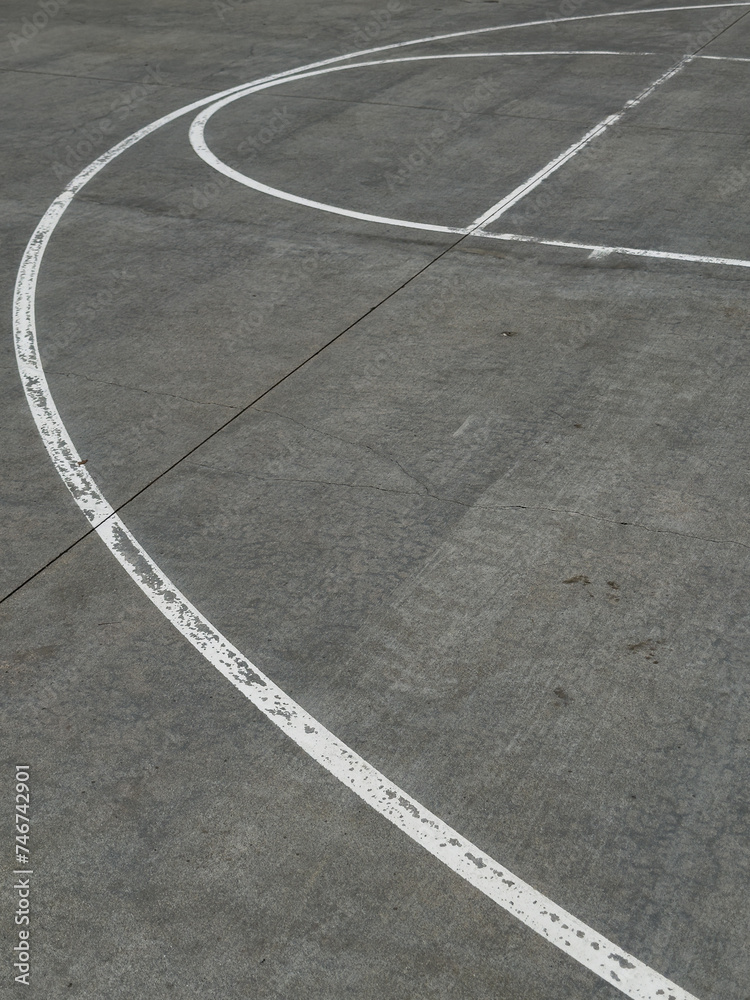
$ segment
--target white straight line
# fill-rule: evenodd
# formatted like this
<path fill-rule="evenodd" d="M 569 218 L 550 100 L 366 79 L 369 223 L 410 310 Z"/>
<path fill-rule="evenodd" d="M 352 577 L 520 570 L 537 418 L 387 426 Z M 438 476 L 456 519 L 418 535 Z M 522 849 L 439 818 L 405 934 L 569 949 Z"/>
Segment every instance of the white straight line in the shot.
<path fill-rule="evenodd" d="M 674 252 L 618 246 L 611 246 L 556 240 L 517 234 L 500 234 L 478 231 L 470 234 L 473 236 L 504 241 L 522 242 L 557 247 L 586 250 L 601 256 L 606 256 L 610 254 L 620 254 L 632 256 L 675 260 L 687 262 L 713 264 L 750 268 L 750 260 L 689 254 Z"/>
<path fill-rule="evenodd" d="M 736 57 L 726 56 L 704 55 L 700 55 L 693 58 L 712 60 L 723 61 L 750 62 L 750 57 Z"/>
<path fill-rule="evenodd" d="M 620 116 L 611 115 L 596 125 L 572 145 L 498 202 L 487 210 L 468 227 L 470 231 L 490 224 L 534 189 L 553 173 L 573 157 L 590 142 L 618 120 Z"/>
<path fill-rule="evenodd" d="M 692 55 L 685 55 L 679 61 L 645 89 L 635 98 L 627 102 L 620 111 L 607 117 L 591 129 L 579 140 L 490 208 L 473 222 L 469 228 L 483 228 L 491 224 L 549 177 L 584 148 L 598 136 L 603 134 L 609 127 L 621 120 L 626 113 L 637 106 L 654 92 L 656 88 L 680 72 L 692 59 Z"/>
<path fill-rule="evenodd" d="M 163 126 L 222 97 L 247 88 L 245 83 L 178 109 L 132 134 L 82 170 L 48 209 L 28 243 L 18 274 L 14 298 L 14 335 L 18 368 L 30 408 L 54 465 L 82 511 L 118 561 L 147 596 L 192 645 L 298 745 L 390 821 L 477 888 L 567 954 L 634 1000 L 695 1000 L 695 998 L 570 915 L 489 858 L 374 769 L 293 702 L 238 651 L 197 611 L 153 562 L 103 496 L 94 480 L 80 463 L 80 458 L 60 417 L 46 379 L 38 348 L 34 310 L 35 289 L 44 251 L 62 215 L 78 191 L 105 166 L 138 141 Z M 389 45 L 328 59 L 253 81 L 257 84 L 291 76 L 297 72 L 377 52 L 441 39 L 463 37 L 488 31 L 606 17 L 677 11 L 750 6 L 737 3 L 701 4 L 548 19 L 454 33 Z"/>

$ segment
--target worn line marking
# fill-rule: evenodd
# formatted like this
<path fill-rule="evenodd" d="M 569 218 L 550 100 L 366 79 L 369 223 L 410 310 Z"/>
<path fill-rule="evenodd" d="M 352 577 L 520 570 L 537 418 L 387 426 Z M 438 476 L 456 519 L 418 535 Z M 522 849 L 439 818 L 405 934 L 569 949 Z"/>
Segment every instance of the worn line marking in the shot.
<path fill-rule="evenodd" d="M 511 233 L 499 234 L 483 232 L 472 234 L 495 240 L 521 242 L 565 248 L 578 249 L 590 251 L 600 257 L 605 257 L 611 254 L 620 254 L 632 256 L 674 260 L 696 263 L 701 263 L 748 268 L 750 264 L 750 260 L 689 254 L 674 252 L 635 248 L 620 246 L 610 246 L 549 239 L 538 237 Z"/>
<path fill-rule="evenodd" d="M 480 231 L 495 221 L 599 136 L 605 133 L 607 129 L 622 119 L 626 113 L 635 108 L 651 95 L 659 86 L 673 77 L 692 61 L 692 55 L 686 55 L 633 99 L 628 101 L 620 111 L 606 117 L 566 150 L 551 161 L 530 178 L 490 208 L 473 222 L 470 228 L 479 227 Z"/>
<path fill-rule="evenodd" d="M 60 416 L 46 380 L 37 343 L 34 298 L 40 266 L 48 241 L 73 198 L 101 169 L 134 144 L 161 127 L 228 94 L 247 88 L 246 83 L 180 108 L 132 134 L 82 170 L 48 209 L 29 240 L 19 269 L 14 296 L 14 339 L 19 372 L 30 409 L 53 463 L 81 510 L 121 565 L 153 603 L 190 643 L 292 740 L 376 810 L 457 873 L 550 942 L 634 1000 L 696 1000 L 691 995 L 613 944 L 500 866 L 388 780 L 284 694 L 212 626 L 159 569 L 111 507 L 84 466 Z M 747 2 L 672 7 L 560 18 L 435 36 L 449 38 L 539 24 L 679 10 L 750 6 Z M 305 70 L 375 52 L 435 39 L 427 38 L 361 51 L 301 67 Z M 257 80 L 256 84 L 293 75 L 296 70 Z"/>

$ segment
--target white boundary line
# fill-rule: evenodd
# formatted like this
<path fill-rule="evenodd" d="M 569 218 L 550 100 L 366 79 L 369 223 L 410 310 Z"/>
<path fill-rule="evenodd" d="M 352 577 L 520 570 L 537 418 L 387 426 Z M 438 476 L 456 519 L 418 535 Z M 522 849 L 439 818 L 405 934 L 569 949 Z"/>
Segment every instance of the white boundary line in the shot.
<path fill-rule="evenodd" d="M 628 101 L 620 111 L 605 118 L 568 149 L 562 153 L 525 182 L 486 211 L 483 215 L 476 219 L 471 228 L 478 227 L 477 233 L 483 233 L 486 226 L 490 225 L 576 155 L 598 136 L 602 135 L 610 127 L 622 119 L 626 113 L 636 107 L 651 95 L 658 87 L 681 71 L 692 59 L 692 55 L 685 55 L 674 65 L 653 82 L 633 99 Z"/>
<path fill-rule="evenodd" d="M 696 1000 L 691 995 L 616 946 L 508 872 L 389 781 L 323 727 L 259 671 L 195 609 L 152 560 L 111 507 L 84 466 L 60 416 L 46 380 L 38 346 L 35 319 L 35 291 L 44 251 L 62 215 L 77 194 L 99 171 L 133 145 L 165 125 L 226 95 L 248 87 L 244 84 L 176 110 L 132 134 L 83 169 L 50 206 L 29 240 L 18 273 L 14 296 L 14 339 L 19 372 L 29 406 L 51 459 L 78 506 L 121 565 L 152 602 L 191 644 L 252 702 L 306 752 L 386 818 L 473 885 L 565 953 L 635 1000 Z M 748 7 L 750 2 L 696 5 L 559 18 L 448 34 L 362 51 L 301 67 L 306 70 L 377 51 L 441 39 L 540 24 L 693 9 Z M 281 79 L 299 71 L 291 71 L 263 79 Z"/>
<path fill-rule="evenodd" d="M 693 255 L 683 253 L 649 250 L 620 246 L 609 246 L 556 240 L 539 237 L 516 234 L 499 234 L 483 232 L 481 235 L 486 238 L 504 241 L 531 243 L 539 245 L 576 249 L 591 251 L 594 256 L 605 256 L 613 254 L 674 260 L 692 263 L 701 263 L 750 268 L 750 260 Z"/>

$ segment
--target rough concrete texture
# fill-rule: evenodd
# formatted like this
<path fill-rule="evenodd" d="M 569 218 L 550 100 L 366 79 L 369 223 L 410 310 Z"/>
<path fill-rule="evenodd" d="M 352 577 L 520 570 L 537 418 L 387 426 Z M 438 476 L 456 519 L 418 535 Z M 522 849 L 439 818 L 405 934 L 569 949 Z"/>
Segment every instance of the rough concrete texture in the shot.
<path fill-rule="evenodd" d="M 190 115 L 152 134 L 94 177 L 64 216 L 45 254 L 36 298 L 40 349 L 61 416 L 95 480 L 148 552 L 195 605 L 288 694 L 403 789 L 532 885 L 701 1000 L 748 1000 L 750 976 L 748 502 L 749 268 L 628 256 L 379 225 L 283 201 L 224 178 L 196 156 L 188 141 Z M 276 998 L 614 1000 L 623 994 L 543 941 L 373 812 L 273 727 L 196 652 L 133 584 L 85 521 L 50 463 L 23 396 L 13 351 L 11 305 L 16 269 L 34 226 L 71 176 L 121 138 L 178 107 L 239 83 L 367 46 L 565 15 L 588 18 L 428 43 L 401 55 L 551 50 L 642 53 L 446 59 L 375 66 L 290 82 L 230 104 L 209 120 L 205 139 L 221 160 L 268 185 L 358 212 L 462 228 L 688 53 L 750 58 L 750 5 L 596 19 L 591 15 L 659 7 L 650 0 L 481 3 L 111 0 L 5 1 L 0 39 L 4 162 L 0 364 L 3 458 L 0 585 L 4 866 L 0 993 L 45 998 Z M 552 240 L 750 259 L 747 212 L 750 62 L 696 59 L 489 228 Z M 31 765 L 31 986 L 13 983 L 12 784 L 15 764 Z"/>

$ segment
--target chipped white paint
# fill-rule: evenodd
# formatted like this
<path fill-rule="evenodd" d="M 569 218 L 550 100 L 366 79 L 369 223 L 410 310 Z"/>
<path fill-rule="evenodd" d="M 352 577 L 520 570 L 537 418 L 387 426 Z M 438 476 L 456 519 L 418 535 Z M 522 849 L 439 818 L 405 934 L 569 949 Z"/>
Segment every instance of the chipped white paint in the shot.
<path fill-rule="evenodd" d="M 36 284 L 45 248 L 66 208 L 89 180 L 131 146 L 163 126 L 228 95 L 319 67 L 382 51 L 435 40 L 536 25 L 663 12 L 749 6 L 749 2 L 668 7 L 556 18 L 448 34 L 388 45 L 322 61 L 235 87 L 180 108 L 132 134 L 82 170 L 48 209 L 28 243 L 17 278 L 14 301 L 14 335 L 18 367 L 30 409 L 52 461 L 80 509 L 124 569 L 177 630 L 244 695 L 299 746 L 373 808 L 463 878 L 569 956 L 634 1000 L 691 1000 L 695 998 L 600 935 L 508 871 L 410 797 L 317 722 L 240 653 L 179 591 L 132 535 L 87 472 L 57 410 L 44 373 L 37 342 L 34 307 Z M 681 255 L 579 245 L 586 249 L 673 257 L 687 260 L 704 259 Z M 484 234 L 496 239 L 518 239 L 564 246 L 578 246 L 524 237 Z"/>

